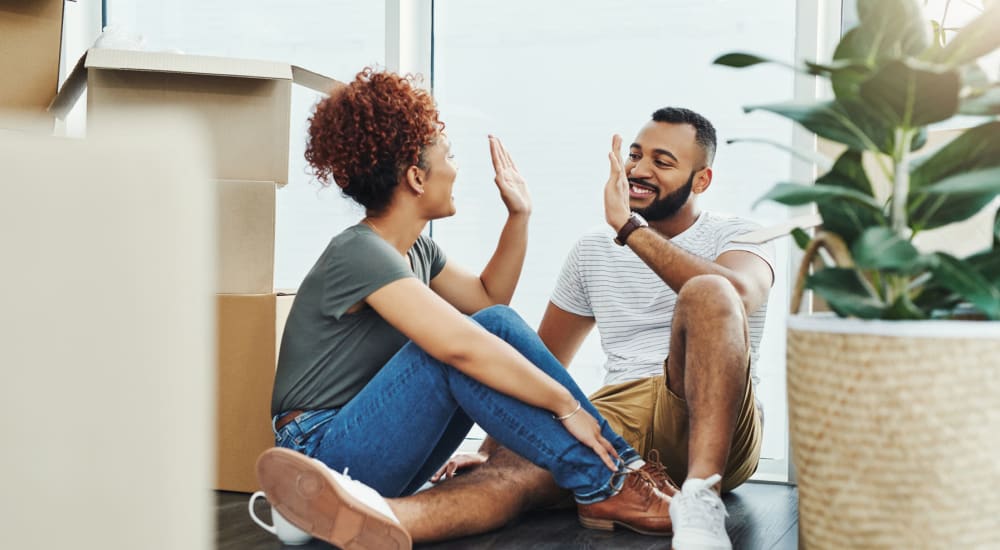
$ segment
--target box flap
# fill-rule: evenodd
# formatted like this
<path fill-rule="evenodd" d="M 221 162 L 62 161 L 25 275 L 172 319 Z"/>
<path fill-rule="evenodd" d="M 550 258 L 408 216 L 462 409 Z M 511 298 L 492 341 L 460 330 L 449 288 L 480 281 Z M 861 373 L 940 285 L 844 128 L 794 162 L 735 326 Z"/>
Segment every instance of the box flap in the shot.
<path fill-rule="evenodd" d="M 126 70 L 147 71 L 251 78 L 291 80 L 292 76 L 291 69 L 288 64 L 278 62 L 170 53 L 92 48 L 88 53 L 86 63 L 88 69 Z"/>
<path fill-rule="evenodd" d="M 86 51 L 79 59 L 59 90 L 48 106 L 48 110 L 61 120 L 64 120 L 86 88 L 87 84 L 86 71 L 86 60 L 88 56 Z"/>
<path fill-rule="evenodd" d="M 60 119 L 65 119 L 87 86 L 87 68 L 118 70 L 162 72 L 250 78 L 291 80 L 296 84 L 326 94 L 346 84 L 337 80 L 301 67 L 276 62 L 179 54 L 92 48 L 81 56 L 57 95 L 47 109 Z"/>
<path fill-rule="evenodd" d="M 87 69 L 157 72 L 166 72 L 184 74 L 279 80 L 292 80 L 291 66 L 283 63 L 265 61 L 167 53 L 92 48 L 81 56 L 60 90 L 47 109 L 60 119 L 65 119 L 87 86 Z"/>
<path fill-rule="evenodd" d="M 291 68 L 293 83 L 306 87 L 323 94 L 329 94 L 333 90 L 345 86 L 345 84 L 332 78 L 311 71 L 298 66 L 293 65 Z"/>

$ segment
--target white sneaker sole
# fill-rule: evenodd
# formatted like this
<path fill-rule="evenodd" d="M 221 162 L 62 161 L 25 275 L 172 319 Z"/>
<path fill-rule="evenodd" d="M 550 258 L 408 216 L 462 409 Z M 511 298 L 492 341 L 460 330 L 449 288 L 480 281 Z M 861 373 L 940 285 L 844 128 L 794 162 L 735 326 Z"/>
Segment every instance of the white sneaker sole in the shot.
<path fill-rule="evenodd" d="M 704 535 L 700 533 L 683 533 L 679 536 L 675 533 L 672 543 L 672 550 L 732 550 L 731 542 L 727 541 L 723 542 L 709 535 Z"/>
<path fill-rule="evenodd" d="M 321 465 L 305 455 L 284 448 L 273 448 L 264 452 L 257 461 L 257 475 L 268 501 L 285 519 L 314 537 L 325 541 L 345 550 L 412 550 L 412 540 L 406 530 L 392 519 L 364 504 L 342 488 Z"/>

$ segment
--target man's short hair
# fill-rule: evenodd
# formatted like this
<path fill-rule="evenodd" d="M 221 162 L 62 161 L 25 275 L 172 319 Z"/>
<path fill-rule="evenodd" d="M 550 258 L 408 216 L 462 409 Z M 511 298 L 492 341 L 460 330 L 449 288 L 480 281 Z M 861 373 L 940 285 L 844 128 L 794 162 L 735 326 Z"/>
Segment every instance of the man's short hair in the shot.
<path fill-rule="evenodd" d="M 711 122 L 703 116 L 689 109 L 677 107 L 665 107 L 655 111 L 652 115 L 652 121 L 677 124 L 690 124 L 696 131 L 696 142 L 703 150 L 705 154 L 705 163 L 707 167 L 712 165 L 717 146 L 716 131 Z"/>

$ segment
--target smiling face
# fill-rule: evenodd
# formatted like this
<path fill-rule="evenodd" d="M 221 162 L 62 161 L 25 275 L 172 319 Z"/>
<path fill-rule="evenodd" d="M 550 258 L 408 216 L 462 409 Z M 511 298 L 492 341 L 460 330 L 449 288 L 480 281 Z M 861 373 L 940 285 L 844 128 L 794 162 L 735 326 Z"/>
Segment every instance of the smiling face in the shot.
<path fill-rule="evenodd" d="M 711 180 L 710 169 L 706 168 L 706 153 L 697 142 L 695 128 L 688 124 L 650 121 L 643 127 L 630 147 L 625 164 L 625 169 L 629 184 L 630 208 L 650 221 L 664 220 L 673 216 L 688 204 L 692 193 L 697 194 L 706 190 Z"/>

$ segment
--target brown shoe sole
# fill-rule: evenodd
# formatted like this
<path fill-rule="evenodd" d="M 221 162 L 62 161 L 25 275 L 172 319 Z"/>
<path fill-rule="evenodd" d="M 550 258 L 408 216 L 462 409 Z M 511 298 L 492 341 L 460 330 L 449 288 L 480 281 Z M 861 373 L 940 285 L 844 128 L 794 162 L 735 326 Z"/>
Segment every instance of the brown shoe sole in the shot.
<path fill-rule="evenodd" d="M 597 530 L 614 531 L 616 525 L 630 530 L 643 535 L 652 536 L 659 536 L 663 537 L 672 535 L 672 530 L 662 531 L 654 531 L 644 530 L 620 521 L 589 518 L 582 516 L 578 516 L 580 524 L 586 528 Z"/>
<path fill-rule="evenodd" d="M 411 536 L 399 524 L 356 499 L 345 490 L 311 458 L 288 449 L 273 448 L 264 452 L 257 461 L 257 475 L 268 501 L 285 519 L 314 537 L 330 543 L 344 550 L 412 550 Z"/>

